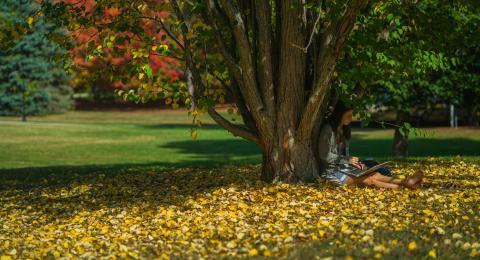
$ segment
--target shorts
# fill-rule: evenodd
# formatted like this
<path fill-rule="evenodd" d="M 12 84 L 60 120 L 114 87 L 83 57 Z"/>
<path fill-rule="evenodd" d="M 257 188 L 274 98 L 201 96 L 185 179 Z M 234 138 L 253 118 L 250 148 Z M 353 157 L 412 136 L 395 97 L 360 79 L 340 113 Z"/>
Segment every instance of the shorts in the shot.
<path fill-rule="evenodd" d="M 326 179 L 335 183 L 340 187 L 344 185 L 347 179 L 348 175 L 345 174 L 339 171 L 336 171 L 326 176 Z"/>
<path fill-rule="evenodd" d="M 383 167 L 379 169 L 378 168 L 377 172 L 385 176 L 392 177 L 393 175 L 389 169 L 385 167 Z M 369 168 L 370 168 L 374 166 L 380 164 L 377 162 L 372 160 L 366 159 L 367 160 L 363 160 L 360 162 L 364 164 Z"/>

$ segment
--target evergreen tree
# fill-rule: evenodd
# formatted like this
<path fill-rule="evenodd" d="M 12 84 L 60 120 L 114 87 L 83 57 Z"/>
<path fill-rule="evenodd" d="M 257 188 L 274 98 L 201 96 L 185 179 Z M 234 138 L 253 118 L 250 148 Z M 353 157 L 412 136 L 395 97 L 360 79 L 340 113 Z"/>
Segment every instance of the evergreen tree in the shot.
<path fill-rule="evenodd" d="M 52 113 L 61 112 L 70 107 L 72 103 L 72 90 L 68 83 L 68 78 L 64 68 L 65 50 L 52 39 L 60 36 L 64 33 L 52 24 L 47 22 L 39 11 L 39 6 L 30 0 L 5 0 L 0 7 L 1 46 L 0 55 L 0 115 L 22 115 L 23 120 L 26 120 L 27 115 Z"/>

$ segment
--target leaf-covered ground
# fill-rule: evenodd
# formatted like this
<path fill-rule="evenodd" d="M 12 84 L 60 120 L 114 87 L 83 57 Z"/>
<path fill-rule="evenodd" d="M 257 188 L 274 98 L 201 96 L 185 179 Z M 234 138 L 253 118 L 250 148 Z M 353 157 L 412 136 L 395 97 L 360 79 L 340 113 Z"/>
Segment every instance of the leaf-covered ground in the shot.
<path fill-rule="evenodd" d="M 73 257 L 119 257 L 123 258 L 203 256 L 207 258 L 249 256 L 283 256 L 301 258 L 319 257 L 348 258 L 368 257 L 385 258 L 411 257 L 418 258 L 480 258 L 480 164 L 467 162 L 457 158 L 446 161 L 429 160 L 419 163 L 399 163 L 393 168 L 396 175 L 410 174 L 420 166 L 426 169 L 426 181 L 421 190 L 380 190 L 368 188 L 337 188 L 330 185 L 265 185 L 257 180 L 258 166 L 209 169 L 193 169 L 161 170 L 150 167 L 140 167 L 114 171 L 95 169 L 75 172 L 75 168 L 35 174 L 13 172 L 0 174 L 0 259 L 18 258 Z"/>

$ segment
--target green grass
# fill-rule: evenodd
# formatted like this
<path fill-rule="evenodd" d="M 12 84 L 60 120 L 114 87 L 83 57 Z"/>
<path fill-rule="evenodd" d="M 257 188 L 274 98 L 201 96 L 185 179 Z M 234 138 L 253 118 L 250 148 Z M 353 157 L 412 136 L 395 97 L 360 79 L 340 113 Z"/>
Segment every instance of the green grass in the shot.
<path fill-rule="evenodd" d="M 31 117 L 29 122 L 23 123 L 17 118 L 8 117 L 0 118 L 0 168 L 6 169 L 19 168 L 63 166 L 109 166 L 132 165 L 150 165 L 170 167 L 203 166 L 211 167 L 220 165 L 233 164 L 260 163 L 261 158 L 259 150 L 255 145 L 234 136 L 217 126 L 204 115 L 204 127 L 200 130 L 198 139 L 193 141 L 190 137 L 191 120 L 185 111 L 157 111 L 147 110 L 143 111 L 71 112 L 61 115 L 53 115 L 42 117 Z M 428 130 L 434 134 L 429 138 L 413 137 L 410 142 L 410 154 L 412 158 L 439 157 L 448 157 L 460 155 L 466 159 L 477 159 L 480 154 L 480 129 L 460 129 L 438 128 Z M 380 160 L 389 158 L 393 130 L 355 129 L 351 146 L 351 153 L 360 157 L 372 157 Z M 238 121 L 238 116 L 227 116 Z"/>
<path fill-rule="evenodd" d="M 416 159 L 421 160 L 430 157 L 434 157 L 443 159 L 447 159 L 453 156 L 460 156 L 465 159 L 470 160 L 478 160 L 480 155 L 480 128 L 463 128 L 453 129 L 445 127 L 443 128 L 428 128 L 424 129 L 429 133 L 429 137 L 411 136 L 409 140 L 409 159 Z M 376 129 L 358 129 L 353 131 L 353 136 L 351 144 L 351 153 L 360 155 L 362 157 L 386 158 L 390 157 L 393 137 L 393 129 L 380 130 Z"/>
<path fill-rule="evenodd" d="M 0 150 L 5 152 L 0 154 L 0 168 L 88 165 L 149 164 L 172 166 L 204 165 L 213 166 L 220 164 L 259 162 L 259 152 L 256 146 L 233 136 L 208 120 L 200 131 L 198 140 L 192 140 L 190 136 L 191 124 L 186 112 L 182 111 L 169 112 L 149 111 L 141 112 L 71 112 L 66 114 L 32 118 L 26 123 L 19 122 L 9 118 L 0 121 Z"/>

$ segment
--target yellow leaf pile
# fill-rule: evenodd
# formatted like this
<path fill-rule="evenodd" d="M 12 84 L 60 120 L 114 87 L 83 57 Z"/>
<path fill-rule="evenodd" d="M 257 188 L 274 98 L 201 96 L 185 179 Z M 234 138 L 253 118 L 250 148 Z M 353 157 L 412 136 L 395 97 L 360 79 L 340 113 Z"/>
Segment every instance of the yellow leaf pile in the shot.
<path fill-rule="evenodd" d="M 408 164 L 398 163 L 393 170 L 396 175 L 411 175 L 420 164 L 427 173 L 423 188 L 419 190 L 386 190 L 367 188 L 338 188 L 332 185 L 314 185 L 264 184 L 258 181 L 259 166 L 229 167 L 214 169 L 160 169 L 153 167 L 142 167 L 123 169 L 93 169 L 87 172 L 75 172 L 75 168 L 59 172 L 37 174 L 41 178 L 19 178 L 13 174 L 0 177 L 0 255 L 3 259 L 59 257 L 116 257 L 125 258 L 201 256 L 205 257 L 238 256 L 291 256 L 306 257 L 313 256 L 350 258 L 363 257 L 373 258 L 392 257 L 471 258 L 479 257 L 480 245 L 480 164 L 453 159 L 446 161 L 432 160 Z"/>

